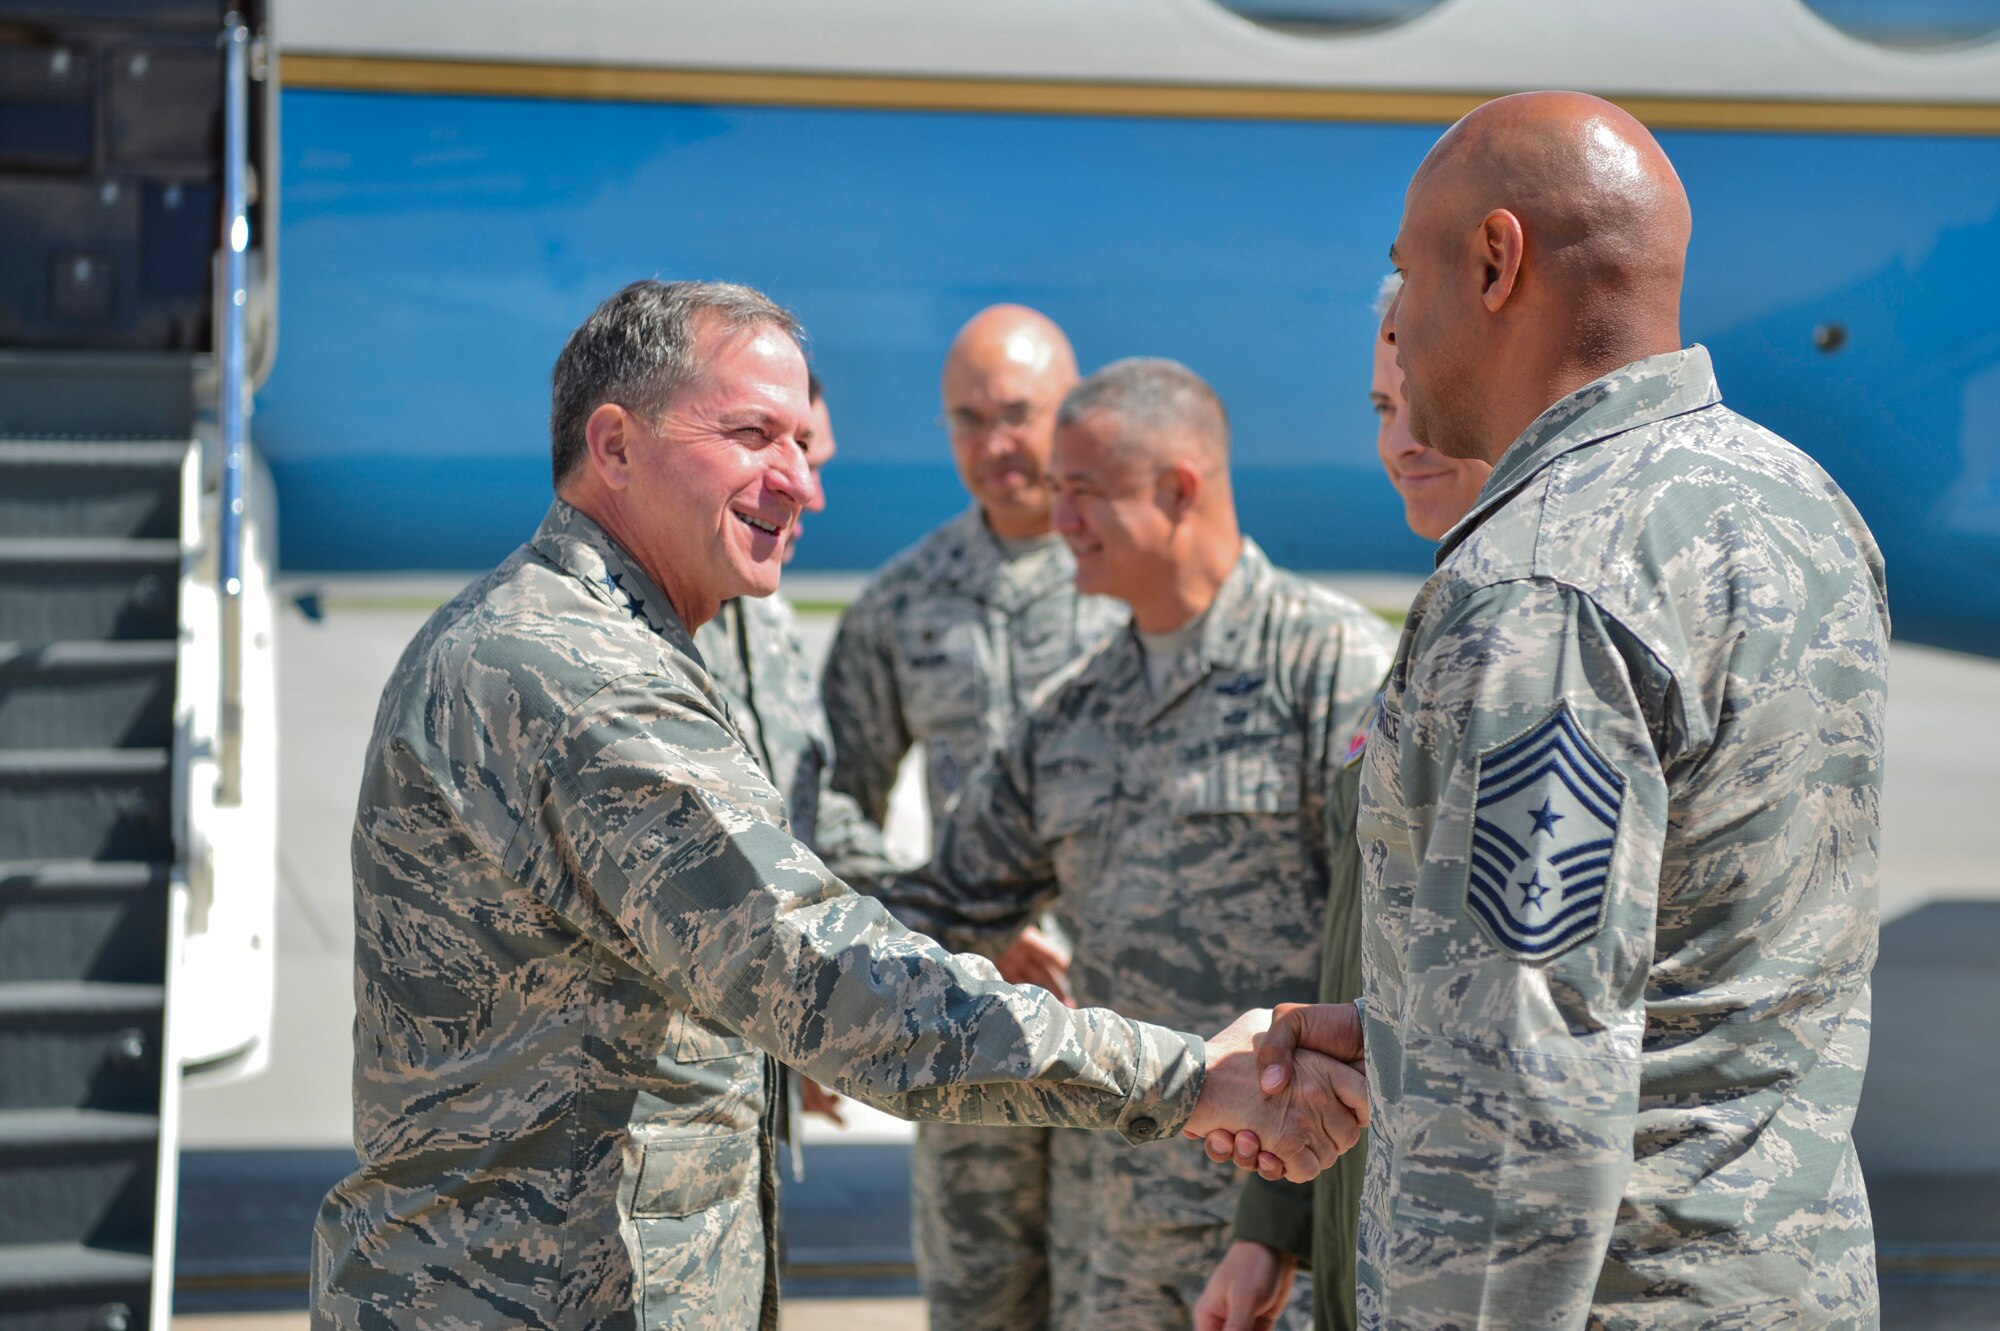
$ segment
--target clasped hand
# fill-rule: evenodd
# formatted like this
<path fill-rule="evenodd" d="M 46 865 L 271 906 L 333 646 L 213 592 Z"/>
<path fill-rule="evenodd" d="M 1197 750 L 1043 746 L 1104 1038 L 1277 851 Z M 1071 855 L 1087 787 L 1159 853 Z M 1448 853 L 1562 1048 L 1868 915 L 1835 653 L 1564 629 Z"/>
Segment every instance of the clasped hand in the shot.
<path fill-rule="evenodd" d="M 1355 1144 L 1368 1121 L 1367 1087 L 1359 1065 L 1362 1035 L 1354 1006 L 1285 1004 L 1273 1011 L 1260 1009 L 1246 1013 L 1208 1043 L 1207 1078 L 1184 1135 L 1203 1139 L 1210 1158 L 1252 1168 L 1268 1179 L 1308 1182 Z"/>

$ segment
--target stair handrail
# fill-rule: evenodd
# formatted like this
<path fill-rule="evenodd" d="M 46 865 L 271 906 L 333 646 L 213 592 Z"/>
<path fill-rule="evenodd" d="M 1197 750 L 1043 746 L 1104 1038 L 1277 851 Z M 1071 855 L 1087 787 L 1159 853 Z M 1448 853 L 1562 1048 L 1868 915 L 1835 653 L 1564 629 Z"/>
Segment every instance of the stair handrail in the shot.
<path fill-rule="evenodd" d="M 242 725 L 242 531 L 244 511 L 247 396 L 249 79 L 251 30 L 240 13 L 232 10 L 225 18 L 221 38 L 225 56 L 222 248 L 223 252 L 222 351 L 218 390 L 218 420 L 222 444 L 219 547 L 219 586 L 222 616 L 222 691 L 219 733 L 220 783 L 218 803 L 240 803 Z"/>

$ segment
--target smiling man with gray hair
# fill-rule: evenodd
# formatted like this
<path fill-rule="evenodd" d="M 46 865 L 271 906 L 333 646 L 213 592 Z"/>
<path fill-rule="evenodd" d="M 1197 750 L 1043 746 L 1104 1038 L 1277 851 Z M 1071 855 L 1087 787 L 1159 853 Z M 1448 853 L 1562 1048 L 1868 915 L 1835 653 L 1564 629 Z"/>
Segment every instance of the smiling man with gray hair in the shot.
<path fill-rule="evenodd" d="M 1099 1010 L 1073 1012 L 1044 991 L 1008 987 L 978 958 L 954 958 L 849 890 L 789 831 L 786 806 L 689 638 L 728 598 L 774 591 L 789 531 L 812 493 L 807 457 L 813 423 L 796 321 L 745 287 L 641 281 L 611 297 L 570 339 L 556 367 L 553 454 L 557 497 L 533 539 L 435 614 L 407 649 L 386 687 L 367 754 L 352 846 L 356 911 L 355 1137 L 360 1166 L 325 1199 L 315 1230 L 312 1297 L 315 1327 L 773 1328 L 777 1319 L 769 1062 L 774 1057 L 865 1101 L 912 1117 L 1103 1128 L 1135 1143 L 1216 1126 L 1266 1129 L 1303 1178 L 1356 1130 L 1334 1093 L 1347 1069 L 1323 1059 L 1311 1089 L 1274 1114 L 1259 1103 L 1250 1038 L 1270 1017 L 1253 1013 L 1210 1042 Z"/>

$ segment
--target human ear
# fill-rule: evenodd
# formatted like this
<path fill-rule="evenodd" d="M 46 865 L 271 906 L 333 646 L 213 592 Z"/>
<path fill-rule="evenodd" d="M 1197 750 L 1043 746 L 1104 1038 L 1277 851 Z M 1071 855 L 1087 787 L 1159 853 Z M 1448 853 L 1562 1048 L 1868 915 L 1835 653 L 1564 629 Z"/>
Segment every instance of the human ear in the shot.
<path fill-rule="evenodd" d="M 1496 209 L 1483 219 L 1478 238 L 1482 266 L 1481 301 L 1489 313 L 1496 313 L 1507 303 L 1516 285 L 1524 252 L 1524 233 L 1518 217 L 1509 210 Z"/>
<path fill-rule="evenodd" d="M 631 453 L 635 422 L 626 409 L 614 403 L 604 403 L 597 407 L 586 420 L 584 434 L 589 463 L 607 488 L 617 492 L 626 488 L 632 483 L 633 460 Z"/>
<path fill-rule="evenodd" d="M 1202 483 L 1202 478 L 1198 468 L 1183 460 L 1171 463 L 1162 469 L 1156 485 L 1156 494 L 1159 505 L 1173 523 L 1178 523 L 1194 509 Z"/>

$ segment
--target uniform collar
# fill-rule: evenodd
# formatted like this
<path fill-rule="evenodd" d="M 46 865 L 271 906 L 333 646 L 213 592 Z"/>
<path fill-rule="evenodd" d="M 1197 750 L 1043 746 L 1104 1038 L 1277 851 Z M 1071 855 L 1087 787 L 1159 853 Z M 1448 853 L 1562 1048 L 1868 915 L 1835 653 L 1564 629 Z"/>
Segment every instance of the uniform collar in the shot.
<path fill-rule="evenodd" d="M 666 596 L 638 565 L 595 521 L 560 499 L 553 502 L 530 544 L 553 564 L 578 579 L 595 599 L 663 638 L 678 651 L 700 662 L 701 658 L 691 636 Z"/>
<path fill-rule="evenodd" d="M 946 587 L 981 602 L 1014 612 L 1074 583 L 1073 561 L 1060 557 L 1038 557 L 1011 564 L 1002 546 L 990 529 L 976 503 L 947 525 L 949 547 L 942 577 Z"/>
<path fill-rule="evenodd" d="M 1239 558 L 1203 616 L 1200 633 L 1193 651 L 1185 652 L 1166 677 L 1158 694 L 1152 697 L 1149 715 L 1161 713 L 1214 670 L 1234 671 L 1245 676 L 1260 667 L 1261 636 L 1257 630 L 1268 603 L 1277 572 L 1256 542 L 1245 536 Z M 1144 651 L 1135 626 L 1128 624 L 1120 638 L 1123 653 L 1128 659 L 1121 668 L 1137 677 L 1144 675 Z"/>
<path fill-rule="evenodd" d="M 1505 451 L 1487 480 L 1474 507 L 1440 541 L 1436 557 L 1438 565 L 1490 515 L 1525 487 L 1538 473 L 1564 454 L 1630 430 L 1717 404 L 1722 400 L 1707 350 L 1698 343 L 1682 350 L 1637 360 L 1582 387 L 1548 407 Z"/>

